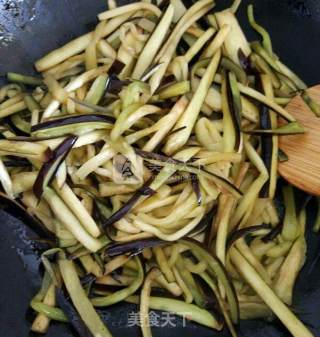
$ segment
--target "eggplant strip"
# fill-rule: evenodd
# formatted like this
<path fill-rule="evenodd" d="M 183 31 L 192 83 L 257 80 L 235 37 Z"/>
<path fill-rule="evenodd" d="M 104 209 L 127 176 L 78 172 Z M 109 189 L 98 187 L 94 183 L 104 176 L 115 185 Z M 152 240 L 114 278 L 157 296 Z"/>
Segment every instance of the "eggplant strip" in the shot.
<path fill-rule="evenodd" d="M 107 328 L 102 321 L 90 302 L 82 287 L 76 270 L 73 262 L 65 259 L 58 259 L 59 267 L 63 280 L 68 291 L 70 295 L 72 301 L 80 316 L 94 336 L 111 337 L 111 334 Z"/>
<path fill-rule="evenodd" d="M 184 56 L 185 59 L 187 63 L 189 63 L 214 35 L 215 31 L 213 28 L 209 28 L 208 30 L 201 35 L 198 39 L 188 50 Z M 205 58 L 209 56 L 204 57 Z M 213 54 L 215 53 L 214 51 Z"/>
<path fill-rule="evenodd" d="M 140 307 L 140 321 L 142 332 L 143 337 L 152 337 L 152 335 L 149 320 L 149 299 L 151 291 L 152 283 L 156 277 L 157 277 L 162 274 L 159 270 L 154 268 L 155 269 L 150 270 L 147 275 L 141 292 Z"/>
<path fill-rule="evenodd" d="M 291 333 L 294 337 L 312 337 L 312 334 L 303 324 L 290 310 L 276 295 L 273 291 L 263 280 L 246 260 L 235 248 L 231 248 L 230 253 L 231 259 L 233 263 L 242 276 L 250 285 L 262 299 L 278 317 Z"/>
<path fill-rule="evenodd" d="M 175 280 L 174 274 L 173 273 L 168 264 L 167 258 L 166 257 L 161 247 L 158 246 L 153 248 L 153 251 L 160 269 L 165 276 L 169 283 L 170 282 L 174 282 Z"/>
<path fill-rule="evenodd" d="M 96 307 L 105 307 L 122 301 L 129 296 L 135 293 L 140 286 L 142 285 L 144 277 L 144 274 L 141 262 L 139 258 L 138 257 L 134 257 L 135 262 L 138 268 L 138 272 L 137 276 L 131 285 L 130 285 L 126 288 L 120 290 L 105 297 L 99 297 L 93 298 L 91 299 L 91 303 Z"/>
<path fill-rule="evenodd" d="M 238 337 L 238 336 L 232 322 L 231 317 L 230 317 L 223 299 L 220 296 L 218 288 L 210 277 L 206 272 L 202 272 L 201 274 L 200 272 L 200 277 L 206 282 L 213 292 L 218 302 L 224 318 L 229 330 L 232 337 Z"/>
<path fill-rule="evenodd" d="M 148 159 L 148 153 L 143 153 L 143 151 L 139 151 L 139 155 L 142 155 L 147 161 L 166 167 L 166 166 L 170 167 L 170 166 L 176 170 L 186 171 L 187 172 L 203 176 L 208 179 L 213 181 L 218 187 L 224 190 L 229 192 L 236 197 L 241 196 L 241 192 L 232 184 L 229 181 L 222 177 L 212 173 L 202 168 L 198 168 L 187 163 L 171 162 L 169 161 L 166 163 L 160 160 Z"/>
<path fill-rule="evenodd" d="M 26 109 L 27 108 L 26 104 L 23 100 L 21 101 L 16 103 L 5 108 L 0 108 L 0 118 L 2 118 L 15 114 L 15 113 L 20 112 Z"/>
<path fill-rule="evenodd" d="M 211 58 L 222 46 L 224 42 L 231 30 L 231 26 L 226 24 L 222 26 L 210 44 L 205 50 L 200 57 L 200 59 Z"/>
<path fill-rule="evenodd" d="M 305 133 L 305 129 L 299 124 L 296 122 L 292 122 L 280 127 L 276 129 L 267 129 L 243 130 L 245 133 L 257 135 L 275 135 L 284 136 L 288 135 L 301 134 Z"/>
<path fill-rule="evenodd" d="M 219 281 L 223 285 L 228 301 L 230 313 L 233 323 L 237 324 L 239 320 L 239 310 L 237 298 L 234 290 L 233 285 L 229 280 L 225 270 L 223 266 L 220 261 L 208 252 L 196 241 L 189 239 L 184 239 L 179 241 L 181 243 L 189 248 L 200 262 L 203 258 L 208 264 L 208 272 Z"/>
<path fill-rule="evenodd" d="M 222 26 L 227 25 L 231 28 L 232 34 L 228 34 L 225 40 L 224 45 L 230 58 L 237 64 L 239 64 L 238 53 L 240 49 L 243 52 L 245 56 L 249 56 L 251 52 L 251 49 L 241 28 L 235 16 L 229 9 L 216 13 L 216 19 L 219 27 L 224 27 Z"/>
<path fill-rule="evenodd" d="M 233 228 L 240 223 L 241 220 L 243 225 L 250 214 L 252 209 L 247 207 L 252 207 L 254 201 L 258 196 L 262 188 L 267 181 L 269 177 L 269 175 L 262 160 L 257 153 L 250 142 L 245 139 L 244 144 L 245 149 L 247 154 L 249 158 L 260 173 L 258 177 L 251 185 L 245 195 L 240 202 L 234 214 L 231 224 L 231 228 Z"/>
<path fill-rule="evenodd" d="M 53 186 L 56 192 L 65 203 L 79 220 L 83 227 L 87 230 L 89 234 L 96 238 L 101 234 L 99 229 L 96 223 L 89 213 L 74 193 L 70 187 L 65 183 L 60 189 L 54 181 Z"/>
<path fill-rule="evenodd" d="M 103 227 L 105 228 L 112 225 L 113 224 L 118 221 L 122 218 L 128 213 L 129 213 L 141 196 L 146 195 L 151 195 L 155 192 L 150 188 L 151 179 L 133 195 L 125 205 L 116 212 L 108 219 L 104 222 Z"/>
<path fill-rule="evenodd" d="M 81 337 L 112 337 L 99 315 L 100 309 L 125 301 L 139 304 L 143 337 L 152 337 L 149 309 L 165 310 L 219 331 L 227 327 L 233 337 L 237 336 L 235 325 L 240 319 L 271 318 L 276 314 L 294 336 L 307 337 L 312 335 L 284 303 L 291 305 L 294 286 L 306 256 L 306 218 L 305 203 L 297 210 L 292 186 L 282 185 L 283 199 L 279 200 L 277 161 L 289 159 L 278 150 L 278 137 L 303 133 L 303 127 L 285 109 L 285 104 L 298 94 L 316 115 L 320 114 L 320 107 L 308 94 L 306 84 L 274 54 L 271 40 L 267 31 L 255 21 L 252 5 L 248 7 L 249 24 L 263 39 L 249 43 L 235 15 L 242 0 L 233 0 L 230 8 L 212 13 L 216 1 L 150 0 L 124 5 L 108 0 L 109 9 L 99 14 L 99 21 L 92 31 L 55 50 L 36 62 L 36 69 L 41 72 L 37 78 L 9 72 L 8 77 L 13 83 L 0 88 L 0 184 L 5 193 L 0 195 L 2 207 L 40 231 L 40 241 L 51 247 L 40 256 L 45 272 L 41 288 L 30 304 L 36 314 L 31 330 L 45 334 L 53 321 L 69 323 Z M 151 296 L 154 289 L 165 294 L 163 298 Z M 204 308 L 217 311 L 217 318 Z M 286 121 L 278 125 L 278 118 Z"/>
<path fill-rule="evenodd" d="M 152 234 L 157 237 L 163 240 L 168 241 L 174 241 L 178 240 L 187 235 L 199 224 L 204 214 L 204 211 L 200 211 L 202 212 L 196 217 L 190 221 L 186 223 L 184 227 L 181 229 L 171 234 L 167 234 L 163 232 L 159 229 L 137 218 L 134 220 L 134 224 L 139 228 L 145 232 Z"/>
<path fill-rule="evenodd" d="M 33 191 L 37 198 L 40 199 L 42 195 L 44 190 L 50 183 L 54 177 L 59 167 L 65 159 L 72 148 L 78 137 L 71 136 L 64 140 L 55 150 L 49 160 L 44 163 L 40 169 L 38 175 L 36 179 L 33 187 Z"/>
<path fill-rule="evenodd" d="M 211 243 L 214 235 L 214 230 L 217 230 L 216 237 L 216 255 L 225 266 L 226 259 L 227 243 L 228 232 L 230 231 L 230 223 L 231 213 L 234 208 L 235 204 L 234 198 L 225 195 L 221 195 L 219 199 L 219 203 L 217 216 L 215 218 L 213 226 L 212 226 L 209 238 L 209 247 Z M 243 164 L 239 171 L 235 184 L 236 187 L 240 187 L 246 173 L 248 169 L 248 165 Z"/>
<path fill-rule="evenodd" d="M 170 136 L 164 148 L 164 152 L 167 154 L 171 154 L 175 152 L 181 148 L 187 141 L 190 135 L 195 123 L 205 98 L 217 69 L 220 60 L 221 54 L 219 50 L 213 57 L 207 69 L 205 74 L 202 78 L 199 85 L 198 89 L 193 97 L 184 113 L 176 125 L 176 128 L 185 127 L 186 128 Z"/>
<path fill-rule="evenodd" d="M 144 151 L 153 151 L 156 147 L 165 137 L 168 133 L 173 127 L 179 118 L 184 112 L 187 106 L 188 102 L 187 98 L 184 96 L 182 96 L 173 107 L 169 114 L 168 114 L 160 120 L 157 124 L 159 124 L 159 128 L 157 132 L 150 138 L 143 148 Z"/>
<path fill-rule="evenodd" d="M 235 150 L 236 143 L 239 142 L 240 137 L 239 133 L 239 129 L 235 123 L 239 119 L 232 115 L 233 110 L 233 104 L 231 107 L 230 87 L 230 83 L 225 72 L 222 77 L 222 86 L 221 90 L 222 100 L 223 122 L 223 146 L 224 152 L 234 152 Z"/>
<path fill-rule="evenodd" d="M 3 188 L 5 192 L 9 197 L 13 198 L 14 196 L 14 192 L 13 183 L 9 174 L 3 162 L 0 157 L 0 181 Z"/>
<path fill-rule="evenodd" d="M 289 241 L 293 241 L 299 236 L 300 230 L 299 226 L 296 212 L 296 208 L 294 194 L 292 186 L 285 186 L 282 191 L 286 207 L 285 212 L 285 216 L 283 222 L 282 232 L 281 233 L 284 239 Z"/>
<path fill-rule="evenodd" d="M 145 72 L 151 64 L 157 52 L 160 48 L 163 42 L 172 21 L 174 13 L 174 8 L 171 3 L 166 10 L 156 28 L 153 32 L 139 57 L 132 74 L 132 78 L 136 79 L 140 79 Z"/>
<path fill-rule="evenodd" d="M 101 166 L 108 161 L 114 157 L 116 153 L 115 152 L 110 146 L 110 144 L 106 143 L 100 152 L 95 156 L 90 159 L 81 166 L 75 173 L 80 180 L 84 180 L 90 173 L 94 171 L 100 166 Z"/>
<path fill-rule="evenodd" d="M 46 161 L 51 154 L 47 147 L 43 145 L 32 142 L 22 141 L 8 140 L 0 139 L 0 155 L 8 155 L 20 157 L 28 159 L 35 159 L 41 161 Z"/>
<path fill-rule="evenodd" d="M 68 94 L 78 89 L 84 85 L 86 83 L 100 75 L 109 70 L 111 66 L 111 64 L 109 65 L 101 66 L 97 68 L 93 69 L 90 70 L 80 75 L 71 81 L 64 89 Z M 61 102 L 57 101 L 59 100 L 53 99 L 47 107 L 44 112 L 41 120 L 45 120 L 51 117 L 54 113 L 59 107 Z"/>
<path fill-rule="evenodd" d="M 191 294 L 194 301 L 197 305 L 198 307 L 203 308 L 205 307 L 206 302 L 204 294 L 202 290 L 196 282 L 191 272 L 186 268 L 185 267 L 185 260 L 181 257 L 179 253 L 178 254 L 175 263 L 176 267 L 180 274 L 183 281 Z"/>
<path fill-rule="evenodd" d="M 188 10 L 177 24 L 169 37 L 166 42 L 161 49 L 153 62 L 162 63 L 162 67 L 152 76 L 149 82 L 151 87 L 151 93 L 154 93 L 158 87 L 167 69 L 172 58 L 179 41 L 186 30 L 204 14 L 208 11 L 213 7 L 212 2 L 208 0 L 201 0 L 188 9 Z"/>
<path fill-rule="evenodd" d="M 221 326 L 217 320 L 208 310 L 202 309 L 197 306 L 193 304 L 189 304 L 179 300 L 168 298 L 164 298 L 160 297 L 150 296 L 149 299 L 149 305 L 150 309 L 154 310 L 158 310 L 162 311 L 171 312 L 187 319 L 198 323 L 204 326 L 218 330 L 220 330 Z M 138 304 L 139 300 L 137 296 L 131 296 L 126 299 L 127 302 Z M 188 314 L 186 317 L 186 312 Z"/>
<path fill-rule="evenodd" d="M 43 195 L 44 199 L 47 201 L 56 217 L 60 220 L 69 231 L 87 248 L 91 251 L 95 252 L 102 248 L 103 243 L 89 235 L 82 226 L 79 221 L 71 211 L 64 203 L 56 193 L 50 188 L 46 188 Z"/>
<path fill-rule="evenodd" d="M 112 18 L 117 17 L 121 15 L 126 14 L 129 12 L 133 12 L 141 10 L 146 10 L 151 12 L 157 16 L 159 17 L 161 15 L 161 11 L 155 6 L 151 4 L 140 2 L 142 3 L 128 4 L 130 5 L 121 6 L 117 8 L 109 10 L 108 10 L 99 14 L 98 17 L 100 21 L 105 20 Z"/>
<path fill-rule="evenodd" d="M 77 38 L 63 46 L 51 52 L 36 62 L 35 65 L 37 71 L 43 71 L 53 67 L 73 56 L 78 54 L 84 51 L 87 47 L 91 41 L 94 34 L 94 32 L 90 32 Z M 126 13 L 118 17 L 111 19 L 108 23 L 104 28 L 102 36 L 103 37 L 110 35 L 113 32 L 121 25 L 128 20 L 132 13 Z"/>
<path fill-rule="evenodd" d="M 278 164 L 278 159 L 279 147 L 278 145 L 279 141 L 277 136 L 272 136 L 272 153 L 270 158 L 271 162 L 269 183 L 269 197 L 274 198 L 276 192 Z M 267 97 L 274 100 L 274 95 L 270 77 L 267 75 L 261 75 L 262 86 Z M 270 124 L 272 129 L 278 128 L 278 122 L 276 114 L 272 111 L 270 111 Z"/>
<path fill-rule="evenodd" d="M 294 117 L 292 116 L 284 109 L 267 97 L 259 92 L 251 88 L 245 86 L 240 83 L 238 83 L 239 89 L 242 94 L 252 98 L 266 105 L 275 112 L 286 120 L 290 122 L 294 122 L 296 121 Z"/>

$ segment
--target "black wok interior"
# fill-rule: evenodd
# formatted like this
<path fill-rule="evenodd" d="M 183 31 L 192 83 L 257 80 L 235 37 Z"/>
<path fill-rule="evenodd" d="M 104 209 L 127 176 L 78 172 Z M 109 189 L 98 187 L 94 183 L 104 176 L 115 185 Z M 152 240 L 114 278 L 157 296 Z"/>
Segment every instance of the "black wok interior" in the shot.
<path fill-rule="evenodd" d="M 32 74 L 34 61 L 49 51 L 86 32 L 94 26 L 97 13 L 105 9 L 107 0 L 0 0 L 0 75 L 4 75 L 8 70 Z M 257 20 L 263 24 L 269 31 L 273 40 L 275 50 L 287 64 L 295 70 L 310 86 L 320 82 L 320 0 L 268 0 L 250 1 L 244 0 L 239 13 L 240 20 L 250 40 L 255 39 L 255 34 L 250 30 L 246 21 L 246 7 L 251 2 L 255 4 Z M 35 236 L 22 222 L 0 210 L 0 337 L 22 337 L 29 336 L 30 316 L 28 306 L 40 283 L 39 262 L 33 245 L 28 238 Z M 293 309 L 312 330 L 315 336 L 320 336 L 320 257 L 320 240 L 318 235 L 312 233 L 311 228 L 307 233 L 309 245 L 308 259 L 296 287 Z M 129 313 L 138 309 L 133 305 L 120 304 L 104 310 L 102 315 L 115 337 L 140 336 L 139 327 L 126 327 Z M 242 322 L 239 327 L 239 336 L 252 337 L 256 336 L 273 337 L 285 337 L 290 335 L 278 321 L 268 322 L 259 320 Z M 178 328 L 153 328 L 154 336 L 215 337 L 230 336 L 227 331 L 218 333 L 191 323 L 184 328 L 181 320 Z M 72 331 L 64 324 L 53 324 L 46 337 L 66 337 L 73 336 Z M 220 8 L 230 5 L 230 1 L 216 0 Z M 315 207 L 312 203 L 309 207 L 309 219 L 315 215 Z"/>

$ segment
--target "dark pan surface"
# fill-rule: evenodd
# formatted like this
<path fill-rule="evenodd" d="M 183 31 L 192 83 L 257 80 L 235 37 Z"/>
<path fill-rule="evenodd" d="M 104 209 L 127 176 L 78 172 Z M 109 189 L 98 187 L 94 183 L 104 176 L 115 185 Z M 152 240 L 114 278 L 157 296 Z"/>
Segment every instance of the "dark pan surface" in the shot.
<path fill-rule="evenodd" d="M 97 12 L 105 9 L 106 0 L 0 0 L 0 76 L 9 71 L 17 71 L 32 74 L 34 61 L 47 52 L 63 44 L 72 38 L 84 33 L 93 26 Z M 27 310 L 29 302 L 37 290 L 40 281 L 38 260 L 28 238 L 35 236 L 28 231 L 22 222 L 0 211 L 0 337 L 29 337 L 29 326 Z M 275 49 L 282 59 L 311 85 L 320 83 L 320 2 L 316 0 L 260 0 L 255 2 L 257 20 L 267 27 L 272 37 Z M 320 251 L 320 239 L 309 230 L 307 235 L 309 244 L 308 260 L 296 287 L 295 299 L 293 308 L 303 321 L 311 327 L 316 337 L 320 337 L 320 259 L 316 258 Z M 103 316 L 115 337 L 140 336 L 139 328 L 135 327 L 126 327 L 129 313 L 136 310 L 136 306 L 118 305 L 104 311 Z M 238 337 L 285 337 L 289 335 L 278 322 L 248 321 L 240 324 Z M 194 324 L 188 324 L 185 328 L 182 321 L 176 321 L 178 328 L 154 328 L 154 336 L 172 336 L 225 337 L 230 335 L 225 331 L 220 334 Z M 49 330 L 48 337 L 72 337 L 72 332 L 63 324 L 55 324 Z M 253 39 L 255 35 L 248 28 L 245 18 L 245 12 L 248 1 L 243 1 L 240 17 L 249 38 Z M 229 1 L 217 0 L 220 6 L 229 5 Z M 312 218 L 316 211 L 312 204 L 309 209 Z"/>

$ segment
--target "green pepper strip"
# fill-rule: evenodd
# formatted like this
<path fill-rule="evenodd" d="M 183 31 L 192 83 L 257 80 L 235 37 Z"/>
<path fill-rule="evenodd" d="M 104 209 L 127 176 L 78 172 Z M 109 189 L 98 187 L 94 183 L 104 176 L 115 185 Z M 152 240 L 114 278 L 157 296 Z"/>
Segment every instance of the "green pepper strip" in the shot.
<path fill-rule="evenodd" d="M 269 34 L 266 30 L 265 28 L 264 28 L 255 21 L 253 9 L 253 5 L 252 4 L 248 6 L 248 12 L 247 10 L 248 18 L 249 22 L 253 29 L 260 34 L 263 40 L 263 42 L 262 42 L 264 47 L 270 56 L 273 56 L 273 51 L 271 39 Z"/>
<path fill-rule="evenodd" d="M 38 302 L 43 300 L 49 288 L 51 283 L 51 279 L 50 275 L 46 269 L 42 280 L 42 282 L 41 287 L 39 291 L 35 296 L 33 299 L 33 301 Z"/>
<path fill-rule="evenodd" d="M 46 316 L 51 319 L 62 322 L 67 322 L 69 321 L 67 317 L 61 309 L 54 307 L 52 307 L 44 303 L 35 301 L 36 300 L 32 300 L 31 303 L 31 308 L 37 312 Z"/>
<path fill-rule="evenodd" d="M 43 84 L 43 82 L 41 78 L 33 77 L 11 72 L 10 71 L 7 75 L 8 80 L 11 82 L 19 83 L 29 85 L 37 86 Z"/>

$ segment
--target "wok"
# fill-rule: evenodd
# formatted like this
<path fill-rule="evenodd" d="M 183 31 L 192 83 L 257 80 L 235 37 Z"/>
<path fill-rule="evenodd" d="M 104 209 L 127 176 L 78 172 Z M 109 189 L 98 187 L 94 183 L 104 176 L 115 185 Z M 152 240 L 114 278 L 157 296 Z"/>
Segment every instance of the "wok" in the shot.
<path fill-rule="evenodd" d="M 8 70 L 32 74 L 34 61 L 49 51 L 62 45 L 71 39 L 86 32 L 95 25 L 97 13 L 105 9 L 106 0 L 0 0 L 0 74 L 4 75 Z M 29 336 L 29 319 L 28 304 L 40 285 L 39 261 L 35 248 L 29 239 L 36 236 L 18 219 L 0 210 L 0 337 L 22 337 Z M 297 72 L 310 86 L 320 82 L 320 50 L 319 46 L 320 34 L 320 2 L 316 0 L 255 0 L 256 17 L 270 32 L 275 50 L 287 64 Z M 309 244 L 307 262 L 296 285 L 293 309 L 312 330 L 315 336 L 320 336 L 320 257 L 320 237 L 309 229 L 306 236 Z M 102 311 L 102 315 L 114 336 L 140 336 L 139 327 L 127 327 L 128 320 L 137 309 L 132 305 L 120 304 Z M 258 320 L 240 322 L 239 336 L 251 337 L 255 336 L 274 337 L 285 337 L 290 335 L 277 320 L 270 322 Z M 230 336 L 228 332 L 217 333 L 197 325 L 176 320 L 177 327 L 153 328 L 154 336 L 174 336 L 223 337 Z M 46 337 L 70 337 L 74 334 L 65 324 L 53 324 Z M 250 2 L 244 0 L 239 13 L 240 20 L 249 38 L 254 40 L 254 33 L 249 29 L 246 18 L 246 7 Z M 316 210 L 312 202 L 309 208 L 309 219 L 315 216 Z M 229 1 L 217 0 L 219 9 L 229 5 Z"/>

